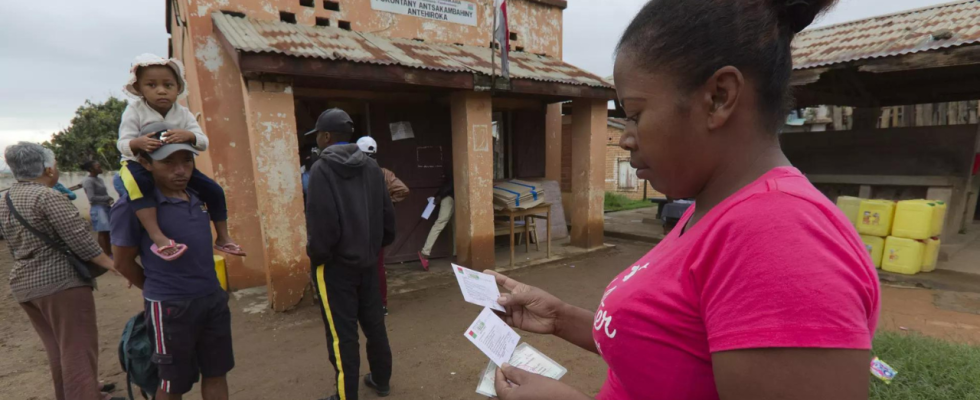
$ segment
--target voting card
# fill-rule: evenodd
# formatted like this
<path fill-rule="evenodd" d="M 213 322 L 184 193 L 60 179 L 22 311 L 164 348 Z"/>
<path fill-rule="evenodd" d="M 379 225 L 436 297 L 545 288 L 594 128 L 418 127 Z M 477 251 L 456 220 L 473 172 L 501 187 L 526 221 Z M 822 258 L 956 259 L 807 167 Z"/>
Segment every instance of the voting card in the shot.
<path fill-rule="evenodd" d="M 498 366 L 509 361 L 520 340 L 520 336 L 489 308 L 484 308 L 478 317 L 464 333 L 465 337 L 475 345 Z"/>
<path fill-rule="evenodd" d="M 567 373 L 567 369 L 526 343 L 522 343 L 517 347 L 508 363 L 517 368 L 553 379 L 558 380 Z M 489 362 L 482 376 L 476 391 L 479 394 L 490 397 L 496 397 L 495 386 L 495 376 L 497 367 L 493 362 Z"/>
<path fill-rule="evenodd" d="M 495 278 L 491 275 L 479 272 L 454 264 L 452 264 L 453 273 L 456 277 L 466 302 L 490 308 L 499 311 L 504 312 L 506 309 L 497 302 L 500 294 Z"/>
<path fill-rule="evenodd" d="M 435 208 L 435 206 L 434 197 L 430 197 L 429 196 L 427 205 L 422 214 L 422 219 L 428 220 L 431 216 Z"/>

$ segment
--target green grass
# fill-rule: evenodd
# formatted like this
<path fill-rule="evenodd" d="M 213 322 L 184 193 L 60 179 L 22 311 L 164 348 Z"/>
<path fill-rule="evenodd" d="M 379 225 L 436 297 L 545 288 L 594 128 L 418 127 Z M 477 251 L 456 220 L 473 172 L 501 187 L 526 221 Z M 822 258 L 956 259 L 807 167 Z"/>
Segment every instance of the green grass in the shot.
<path fill-rule="evenodd" d="M 875 337 L 873 354 L 897 370 L 896 377 L 889 386 L 871 375 L 870 399 L 907 400 L 980 400 L 980 347 L 953 343 L 912 333 L 881 332 Z"/>
<path fill-rule="evenodd" d="M 604 209 L 607 212 L 622 211 L 651 207 L 655 205 L 648 200 L 633 200 L 621 195 L 606 191 L 604 201 Z"/>

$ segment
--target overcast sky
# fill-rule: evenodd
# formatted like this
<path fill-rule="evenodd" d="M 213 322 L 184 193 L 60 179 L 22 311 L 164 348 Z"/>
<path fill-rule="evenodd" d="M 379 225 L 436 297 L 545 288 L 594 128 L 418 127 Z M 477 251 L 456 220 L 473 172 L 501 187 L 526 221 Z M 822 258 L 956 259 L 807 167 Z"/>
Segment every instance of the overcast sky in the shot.
<path fill-rule="evenodd" d="M 110 95 L 122 96 L 120 87 L 126 82 L 129 64 L 136 55 L 146 52 L 167 55 L 167 39 L 163 0 L 45 0 L 41 1 L 4 1 L 0 9 L 0 150 L 19 140 L 41 142 L 69 124 L 76 108 L 86 100 L 102 101 Z M 564 15 L 564 57 L 566 61 L 602 76 L 612 74 L 612 50 L 622 31 L 646 0 L 572 0 Z M 891 0 L 887 1 L 841 0 L 839 5 L 815 24 L 826 25 L 945 2 L 941 0 Z"/>

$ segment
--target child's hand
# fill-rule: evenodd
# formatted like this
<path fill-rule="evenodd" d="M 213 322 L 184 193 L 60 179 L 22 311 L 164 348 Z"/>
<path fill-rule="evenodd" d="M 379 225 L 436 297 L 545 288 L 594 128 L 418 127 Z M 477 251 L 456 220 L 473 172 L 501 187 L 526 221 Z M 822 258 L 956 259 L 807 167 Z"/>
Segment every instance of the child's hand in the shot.
<path fill-rule="evenodd" d="M 161 137 L 164 143 L 168 144 L 185 143 L 196 144 L 196 135 L 190 131 L 179 129 L 171 129 L 164 133 Z"/>
<path fill-rule="evenodd" d="M 131 139 L 130 146 L 134 151 L 140 150 L 144 151 L 148 153 L 152 152 L 161 147 L 163 143 L 159 140 L 153 138 L 149 136 L 142 136 L 132 140 Z"/>

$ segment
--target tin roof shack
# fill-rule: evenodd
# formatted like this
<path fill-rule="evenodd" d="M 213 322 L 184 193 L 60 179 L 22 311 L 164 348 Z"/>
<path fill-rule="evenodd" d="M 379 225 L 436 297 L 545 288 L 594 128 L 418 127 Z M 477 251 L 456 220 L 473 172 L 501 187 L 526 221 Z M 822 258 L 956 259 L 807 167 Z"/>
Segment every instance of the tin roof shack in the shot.
<path fill-rule="evenodd" d="M 379 142 L 379 163 L 393 171 L 412 188 L 411 197 L 396 207 L 399 229 L 397 242 L 387 249 L 386 261 L 412 260 L 432 223 L 418 218 L 426 201 L 450 173 L 455 181 L 457 254 L 459 262 L 477 270 L 494 267 L 492 185 L 494 178 L 537 177 L 561 180 L 561 102 L 570 100 L 578 105 L 574 123 L 575 210 L 571 219 L 573 245 L 590 248 L 602 246 L 603 158 L 607 101 L 616 97 L 611 83 L 561 61 L 563 0 L 509 0 L 511 36 L 511 80 L 503 79 L 492 63 L 492 0 L 410 0 L 243 0 L 239 1 L 169 0 L 167 21 L 173 55 L 187 63 L 190 109 L 202 113 L 202 124 L 211 138 L 211 151 L 198 164 L 226 188 L 230 212 L 229 228 L 251 254 L 247 259 L 230 259 L 229 280 L 233 289 L 267 285 L 273 309 L 284 310 L 298 303 L 308 282 L 309 261 L 305 255 L 306 236 L 300 175 L 301 159 L 313 144 L 300 134 L 313 128 L 317 114 L 328 107 L 341 107 L 353 116 L 357 136 L 370 135 Z M 433 253 L 450 256 L 452 238 L 444 238 Z"/>
<path fill-rule="evenodd" d="M 806 31 L 800 34 L 793 43 L 794 69 L 793 82 L 799 106 L 833 105 L 854 107 L 853 130 L 840 132 L 788 133 L 782 135 L 783 147 L 790 159 L 831 195 L 844 194 L 893 199 L 924 198 L 947 200 L 950 206 L 944 235 L 947 239 L 968 228 L 967 210 L 975 210 L 978 179 L 972 176 L 972 165 L 980 144 L 977 123 L 951 126 L 924 126 L 904 128 L 877 129 L 882 107 L 980 99 L 980 1 L 959 1 L 951 3 Z"/>

